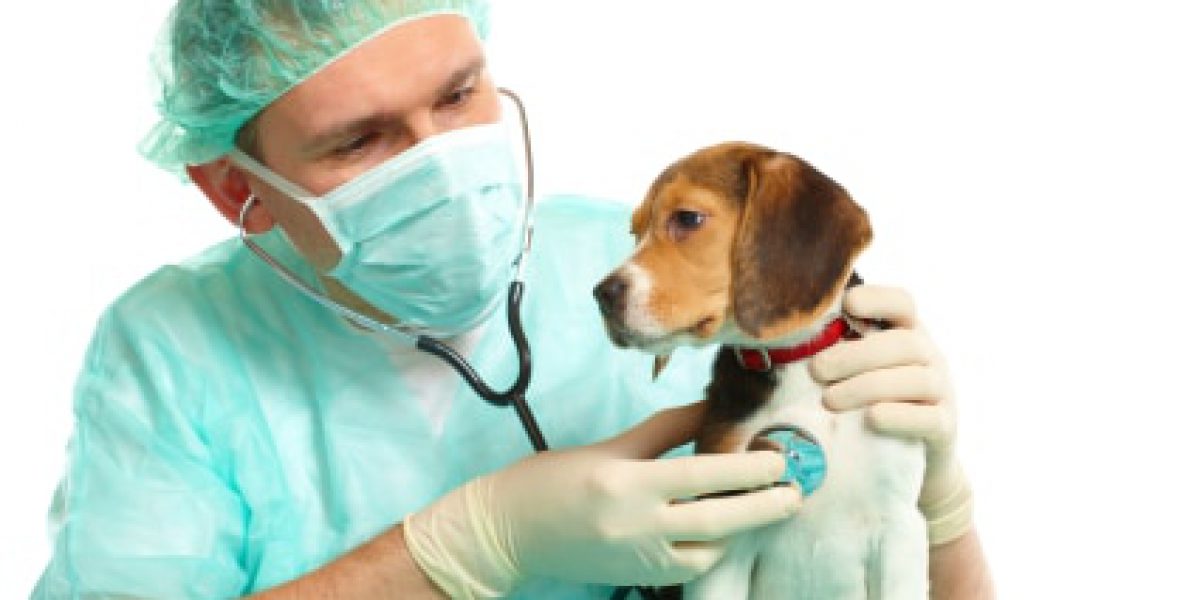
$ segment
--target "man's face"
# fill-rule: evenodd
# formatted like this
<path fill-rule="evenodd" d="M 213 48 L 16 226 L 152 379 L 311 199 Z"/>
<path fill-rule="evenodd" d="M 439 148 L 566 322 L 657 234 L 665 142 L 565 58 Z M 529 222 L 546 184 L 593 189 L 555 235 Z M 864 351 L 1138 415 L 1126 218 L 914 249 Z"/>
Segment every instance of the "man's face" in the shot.
<path fill-rule="evenodd" d="M 367 42 L 304 81 L 263 110 L 250 125 L 259 159 L 269 168 L 312 193 L 320 196 L 431 136 L 462 127 L 497 122 L 501 114 L 497 90 L 485 66 L 483 50 L 468 20 L 454 15 L 438 15 L 403 24 Z M 308 209 L 246 173 L 251 190 L 308 261 L 322 272 L 335 266 L 342 256 L 335 243 Z M 367 312 L 376 312 L 331 280 L 326 280 L 333 296 Z"/>
<path fill-rule="evenodd" d="M 485 68 L 483 51 L 467 19 L 445 14 L 403 24 L 366 43 L 301 83 L 268 107 L 257 117 L 257 135 L 261 161 L 277 172 L 319 196 L 432 135 L 467 126 L 498 121 L 500 114 L 496 90 Z"/>

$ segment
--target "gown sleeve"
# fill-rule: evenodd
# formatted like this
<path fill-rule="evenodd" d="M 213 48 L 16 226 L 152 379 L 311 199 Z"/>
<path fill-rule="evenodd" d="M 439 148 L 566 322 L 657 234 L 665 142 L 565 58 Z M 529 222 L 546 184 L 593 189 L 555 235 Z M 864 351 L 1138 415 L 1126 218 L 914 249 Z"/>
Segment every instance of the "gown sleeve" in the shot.
<path fill-rule="evenodd" d="M 188 355 L 187 344 L 162 323 L 148 325 L 136 312 L 110 309 L 97 328 L 75 389 L 73 434 L 69 443 L 66 471 L 57 488 L 50 512 L 52 557 L 31 598 L 217 598 L 239 596 L 250 581 L 242 560 L 246 506 L 208 447 L 200 423 L 208 384 L 197 367 L 202 358 Z"/>

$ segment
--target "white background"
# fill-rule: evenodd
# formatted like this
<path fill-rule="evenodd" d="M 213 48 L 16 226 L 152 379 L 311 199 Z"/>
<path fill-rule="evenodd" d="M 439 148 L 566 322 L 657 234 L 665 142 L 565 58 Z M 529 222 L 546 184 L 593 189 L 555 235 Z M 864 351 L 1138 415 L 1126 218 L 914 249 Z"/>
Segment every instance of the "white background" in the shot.
<path fill-rule="evenodd" d="M 803 155 L 847 187 L 872 215 L 878 240 L 860 266 L 868 281 L 901 285 L 913 292 L 929 327 L 952 363 L 961 405 L 961 455 L 977 488 L 979 524 L 1002 595 L 1009 598 L 1166 598 L 1193 595 L 1200 498 L 1195 485 L 1198 338 L 1196 277 L 1200 144 L 1197 17 L 1190 2 L 818 2 L 607 1 L 603 2 L 501 2 L 495 11 L 492 59 L 500 80 L 522 92 L 532 111 L 541 190 L 585 192 L 635 201 L 659 168 L 701 145 L 740 137 Z M 0 496 L 0 598 L 25 597 L 49 555 L 43 522 L 71 430 L 71 385 L 98 313 L 121 291 L 161 264 L 178 261 L 233 232 L 196 192 L 140 160 L 132 148 L 154 119 L 145 58 L 168 3 L 143 1 L 22 3 L 7 12 L 3 47 L 2 254 L 5 268 L 0 326 L 0 458 L 5 491 Z"/>

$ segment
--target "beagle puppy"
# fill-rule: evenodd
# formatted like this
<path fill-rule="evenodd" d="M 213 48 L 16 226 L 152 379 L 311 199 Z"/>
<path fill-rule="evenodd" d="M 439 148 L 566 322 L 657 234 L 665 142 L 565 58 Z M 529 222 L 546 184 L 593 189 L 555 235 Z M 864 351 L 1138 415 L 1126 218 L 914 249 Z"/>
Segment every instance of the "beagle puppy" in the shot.
<path fill-rule="evenodd" d="M 864 326 L 842 315 L 841 300 L 854 275 L 853 262 L 872 240 L 869 218 L 839 184 L 797 157 L 748 143 L 726 143 L 700 150 L 672 165 L 657 178 L 631 220 L 637 244 L 634 254 L 594 289 L 610 337 L 617 346 L 638 348 L 656 355 L 656 374 L 673 348 L 683 345 L 721 344 L 706 393 L 706 419 L 695 445 L 700 453 L 736 452 L 781 446 L 762 436 L 769 431 L 792 431 L 815 444 L 824 463 L 823 480 L 806 498 L 800 513 L 785 523 L 738 536 L 718 566 L 684 588 L 686 597 L 728 600 L 738 598 L 874 599 L 901 600 L 928 598 L 926 524 L 916 506 L 925 463 L 921 443 L 879 436 L 865 425 L 862 410 L 835 414 L 823 407 L 821 387 L 809 376 L 808 357 Z"/>

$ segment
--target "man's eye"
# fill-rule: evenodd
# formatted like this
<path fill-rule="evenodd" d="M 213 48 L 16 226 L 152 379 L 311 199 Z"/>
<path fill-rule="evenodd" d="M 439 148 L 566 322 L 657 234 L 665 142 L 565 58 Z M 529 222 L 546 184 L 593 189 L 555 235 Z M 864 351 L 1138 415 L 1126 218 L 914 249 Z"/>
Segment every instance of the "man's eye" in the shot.
<path fill-rule="evenodd" d="M 475 86 L 467 86 L 455 90 L 444 97 L 440 103 L 441 107 L 454 107 L 462 104 L 469 100 L 476 90 Z"/>
<path fill-rule="evenodd" d="M 335 149 L 335 153 L 341 156 L 345 156 L 354 154 L 364 150 L 380 137 L 378 133 L 369 133 L 357 136 L 347 142 L 340 145 Z"/>
<path fill-rule="evenodd" d="M 696 230 L 702 226 L 706 219 L 706 215 L 700 212 L 691 210 L 679 210 L 672 213 L 668 223 L 668 231 L 673 239 L 679 240 L 688 233 Z"/>

